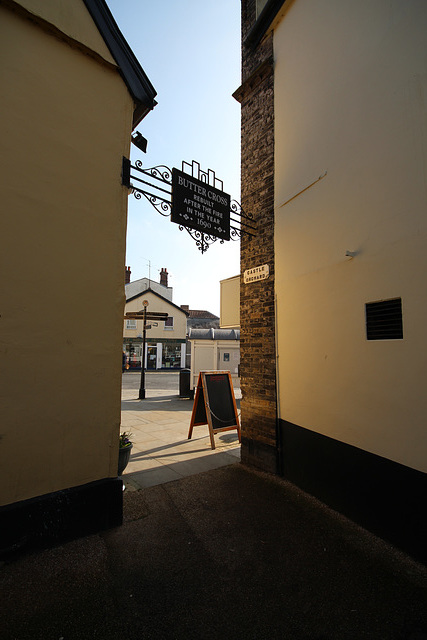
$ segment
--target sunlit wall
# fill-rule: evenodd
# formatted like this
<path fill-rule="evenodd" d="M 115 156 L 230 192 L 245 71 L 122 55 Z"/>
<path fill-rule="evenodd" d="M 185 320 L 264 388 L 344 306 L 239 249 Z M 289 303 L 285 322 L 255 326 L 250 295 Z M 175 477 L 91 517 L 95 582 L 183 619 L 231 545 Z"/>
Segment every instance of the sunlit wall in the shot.
<path fill-rule="evenodd" d="M 1 321 L 0 448 L 1 467 L 0 504 L 4 505 L 117 475 L 118 439 L 120 416 L 121 355 L 124 299 L 124 268 L 127 192 L 121 184 L 121 157 L 128 154 L 134 104 L 109 52 L 83 3 L 33 2 L 27 0 L 21 4 L 33 13 L 33 20 L 24 12 L 0 8 L 1 75 L 2 99 L 0 175 L 2 183 L 1 284 Z"/>
<path fill-rule="evenodd" d="M 426 211 L 427 181 L 427 41 L 425 35 L 427 4 L 419 0 L 363 2 L 302 0 L 291 4 L 274 32 L 275 84 L 275 268 L 277 307 L 279 418 L 419 470 L 427 472 L 427 395 L 424 390 L 427 371 L 425 328 L 427 323 L 427 299 L 425 294 L 427 223 Z M 365 303 L 401 297 L 403 313 L 403 340 L 366 340 Z"/>

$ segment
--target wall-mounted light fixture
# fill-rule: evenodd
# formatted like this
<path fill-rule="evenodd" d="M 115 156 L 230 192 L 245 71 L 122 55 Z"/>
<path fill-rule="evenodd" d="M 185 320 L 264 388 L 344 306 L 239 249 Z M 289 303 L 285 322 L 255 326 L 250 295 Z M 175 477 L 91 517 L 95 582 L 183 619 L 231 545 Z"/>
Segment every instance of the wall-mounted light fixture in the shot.
<path fill-rule="evenodd" d="M 147 147 L 148 142 L 146 138 L 143 137 L 141 133 L 137 132 L 135 132 L 135 134 L 131 136 L 131 139 L 133 143 L 138 149 L 144 153 L 146 153 Z"/>

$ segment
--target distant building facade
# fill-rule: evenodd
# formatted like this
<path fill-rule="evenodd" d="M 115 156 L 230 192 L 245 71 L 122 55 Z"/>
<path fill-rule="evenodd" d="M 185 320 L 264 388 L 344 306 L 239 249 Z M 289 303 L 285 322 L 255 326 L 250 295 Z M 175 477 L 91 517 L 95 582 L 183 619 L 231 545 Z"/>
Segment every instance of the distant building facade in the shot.
<path fill-rule="evenodd" d="M 240 358 L 240 331 L 237 329 L 212 329 L 190 329 L 188 333 L 188 340 L 191 346 L 191 365 L 190 388 L 193 392 L 196 387 L 200 371 L 230 371 L 233 384 L 236 388 L 240 386 L 239 378 Z"/>
<path fill-rule="evenodd" d="M 125 313 L 142 311 L 147 302 L 147 311 L 167 313 L 169 318 L 165 321 L 147 321 L 144 361 L 144 365 L 147 370 L 172 369 L 180 369 L 186 367 L 186 353 L 187 313 L 188 312 L 172 303 L 173 291 L 168 285 L 168 277 L 167 270 L 162 268 L 160 275 L 160 284 L 150 279 L 144 278 L 125 284 L 126 302 Z M 123 350 L 126 355 L 126 360 L 130 369 L 140 369 L 142 365 L 143 352 L 143 319 L 125 319 L 123 330 Z M 130 272 L 128 267 L 126 273 Z"/>
<path fill-rule="evenodd" d="M 192 329 L 212 329 L 219 328 L 219 317 L 206 310 L 191 310 L 188 305 L 181 305 L 181 308 L 188 313 L 187 322 L 187 335 L 186 358 L 186 368 L 191 369 L 192 363 L 192 343 L 189 338 L 189 334 Z"/>
<path fill-rule="evenodd" d="M 240 274 L 220 281 L 220 324 L 221 328 L 240 329 Z"/>

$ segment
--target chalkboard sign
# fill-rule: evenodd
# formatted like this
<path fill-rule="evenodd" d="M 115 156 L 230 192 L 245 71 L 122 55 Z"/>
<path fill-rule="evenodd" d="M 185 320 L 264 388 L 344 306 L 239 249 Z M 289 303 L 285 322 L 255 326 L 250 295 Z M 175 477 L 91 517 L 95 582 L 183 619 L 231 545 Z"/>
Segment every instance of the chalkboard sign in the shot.
<path fill-rule="evenodd" d="M 204 425 L 208 423 L 207 419 L 206 410 L 203 391 L 201 384 L 200 375 L 199 377 L 198 386 L 197 386 L 193 408 L 191 423 L 193 426 Z M 189 439 L 191 436 L 189 434 Z"/>
<path fill-rule="evenodd" d="M 201 425 L 208 424 L 212 450 L 215 446 L 214 434 L 219 432 L 237 429 L 239 442 L 241 441 L 240 427 L 230 371 L 212 371 L 210 372 L 200 372 L 197 385 L 190 425 L 188 436 L 189 440 L 192 436 L 193 427 Z"/>

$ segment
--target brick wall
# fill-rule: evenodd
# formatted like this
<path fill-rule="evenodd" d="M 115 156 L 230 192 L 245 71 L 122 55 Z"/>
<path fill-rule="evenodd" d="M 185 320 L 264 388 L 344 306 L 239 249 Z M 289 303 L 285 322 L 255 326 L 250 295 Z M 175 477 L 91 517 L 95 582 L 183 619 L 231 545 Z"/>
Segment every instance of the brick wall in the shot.
<path fill-rule="evenodd" d="M 268 36 L 253 51 L 244 45 L 246 35 L 255 21 L 255 0 L 242 0 L 242 86 L 233 94 L 241 104 L 242 148 L 241 152 L 242 208 L 254 217 L 256 229 L 255 237 L 243 235 L 241 241 L 241 271 L 265 264 L 269 264 L 270 274 L 268 279 L 248 284 L 241 283 L 241 376 L 242 462 L 274 473 L 278 472 L 278 459 L 276 407 L 275 309 L 274 300 L 274 92 L 272 35 Z"/>

